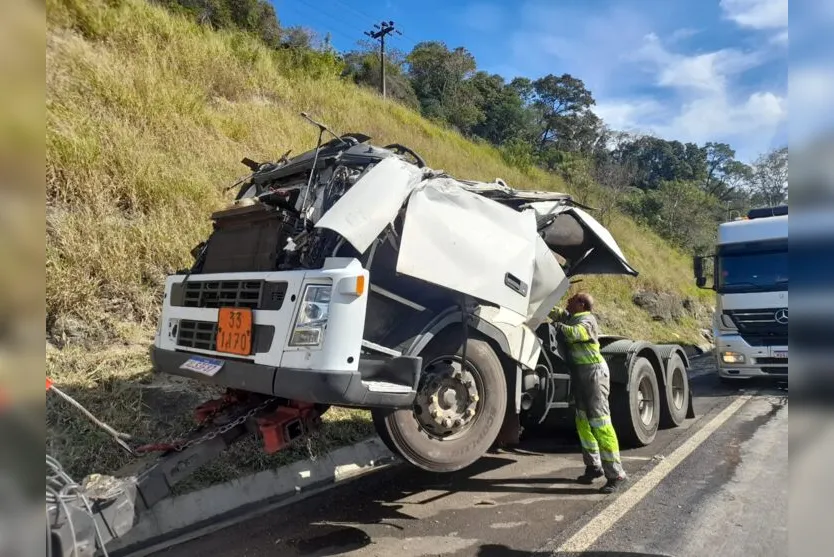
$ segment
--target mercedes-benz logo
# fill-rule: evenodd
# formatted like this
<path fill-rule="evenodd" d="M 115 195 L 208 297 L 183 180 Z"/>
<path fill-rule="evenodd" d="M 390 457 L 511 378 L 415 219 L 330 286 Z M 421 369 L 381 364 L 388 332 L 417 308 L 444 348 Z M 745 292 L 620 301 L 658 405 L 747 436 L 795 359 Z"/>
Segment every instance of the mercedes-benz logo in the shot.
<path fill-rule="evenodd" d="M 788 324 L 788 308 L 783 308 L 776 311 L 774 315 L 774 318 L 777 323 L 783 325 Z"/>

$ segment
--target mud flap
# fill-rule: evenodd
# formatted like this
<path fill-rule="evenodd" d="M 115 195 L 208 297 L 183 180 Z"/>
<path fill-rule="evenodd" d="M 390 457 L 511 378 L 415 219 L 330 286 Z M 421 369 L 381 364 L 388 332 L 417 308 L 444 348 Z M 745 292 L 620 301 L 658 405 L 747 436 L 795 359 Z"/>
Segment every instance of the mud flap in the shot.
<path fill-rule="evenodd" d="M 686 419 L 694 419 L 696 416 L 694 409 L 694 407 L 692 397 L 692 391 L 691 386 L 690 384 L 689 395 L 688 408 L 686 416 Z"/>

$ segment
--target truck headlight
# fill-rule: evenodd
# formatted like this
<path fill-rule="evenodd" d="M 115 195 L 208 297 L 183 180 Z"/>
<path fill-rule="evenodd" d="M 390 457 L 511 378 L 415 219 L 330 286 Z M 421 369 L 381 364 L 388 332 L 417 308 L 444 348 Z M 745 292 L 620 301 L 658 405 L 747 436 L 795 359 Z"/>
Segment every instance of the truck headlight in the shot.
<path fill-rule="evenodd" d="M 721 362 L 729 364 L 741 364 L 745 362 L 745 357 L 743 354 L 732 352 L 727 351 L 721 353 Z"/>
<path fill-rule="evenodd" d="M 321 344 L 328 319 L 331 293 L 331 285 L 307 285 L 305 289 L 294 325 L 289 346 L 317 346 Z"/>

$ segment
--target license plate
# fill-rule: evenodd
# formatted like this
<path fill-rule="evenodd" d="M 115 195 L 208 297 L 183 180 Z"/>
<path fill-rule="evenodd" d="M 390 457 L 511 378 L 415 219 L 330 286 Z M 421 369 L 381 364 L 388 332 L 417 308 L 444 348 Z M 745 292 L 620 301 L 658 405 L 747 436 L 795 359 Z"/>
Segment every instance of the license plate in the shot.
<path fill-rule="evenodd" d="M 773 356 L 774 358 L 787 359 L 788 357 L 788 351 L 775 351 L 773 352 Z"/>
<path fill-rule="evenodd" d="M 251 308 L 220 308 L 218 316 L 218 324 L 216 342 L 216 351 L 226 353 L 246 356 L 250 355 L 252 346 L 252 333 L 253 321 Z"/>
<path fill-rule="evenodd" d="M 193 371 L 210 377 L 214 375 L 223 367 L 224 363 L 222 360 L 194 356 L 185 362 L 180 367 L 181 369 Z"/>

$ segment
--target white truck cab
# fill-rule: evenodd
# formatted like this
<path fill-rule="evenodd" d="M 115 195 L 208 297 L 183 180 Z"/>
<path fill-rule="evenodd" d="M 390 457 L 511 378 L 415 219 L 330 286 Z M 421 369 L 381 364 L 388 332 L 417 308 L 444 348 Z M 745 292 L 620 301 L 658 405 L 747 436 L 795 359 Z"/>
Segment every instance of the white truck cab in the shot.
<path fill-rule="evenodd" d="M 750 210 L 746 217 L 719 224 L 714 256 L 706 256 L 713 260 L 713 284 L 708 286 L 716 291 L 716 307 L 713 319 L 713 330 L 718 373 L 723 381 L 761 376 L 786 378 L 788 373 L 788 213 L 786 206 Z M 707 281 L 703 267 L 704 257 L 696 257 L 694 261 L 695 274 L 699 287 L 706 287 Z"/>

